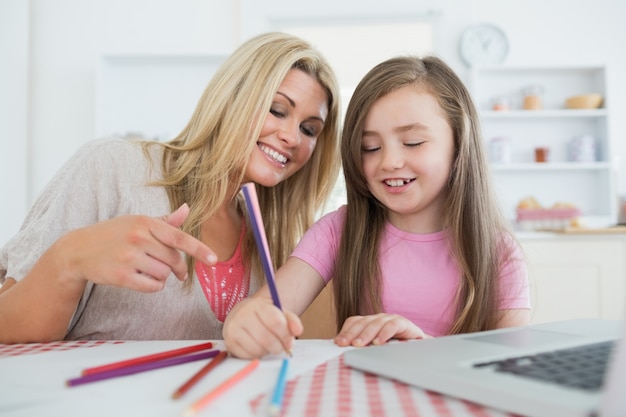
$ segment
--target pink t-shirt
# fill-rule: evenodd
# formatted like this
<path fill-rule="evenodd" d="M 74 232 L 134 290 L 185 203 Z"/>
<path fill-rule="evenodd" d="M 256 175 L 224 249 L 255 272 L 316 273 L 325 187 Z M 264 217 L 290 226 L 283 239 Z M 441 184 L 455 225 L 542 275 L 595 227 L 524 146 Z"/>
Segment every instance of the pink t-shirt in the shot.
<path fill-rule="evenodd" d="M 456 308 L 455 297 L 460 280 L 460 274 L 449 251 L 448 237 L 445 231 L 428 234 L 413 234 L 399 229 L 388 223 L 385 228 L 379 252 L 383 279 L 383 291 L 382 300 L 383 308 L 386 313 L 397 314 L 407 318 L 418 326 L 428 335 L 439 336 L 448 334 L 455 317 Z M 345 206 L 324 216 L 308 230 L 292 254 L 310 265 L 328 282 L 334 274 L 334 264 L 339 246 L 345 214 Z M 521 248 L 515 243 L 513 260 L 506 265 L 501 276 L 500 290 L 498 304 L 500 309 L 530 309 L 530 304 L 527 271 Z"/>

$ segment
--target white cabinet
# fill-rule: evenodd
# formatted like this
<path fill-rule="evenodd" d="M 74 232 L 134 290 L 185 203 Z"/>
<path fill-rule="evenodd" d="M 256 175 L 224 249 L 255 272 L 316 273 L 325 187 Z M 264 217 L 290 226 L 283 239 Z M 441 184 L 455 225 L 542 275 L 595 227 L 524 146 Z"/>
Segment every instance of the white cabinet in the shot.
<path fill-rule="evenodd" d="M 545 208 L 560 202 L 575 204 L 582 212 L 582 221 L 593 225 L 607 225 L 616 223 L 617 193 L 617 159 L 613 157 L 611 132 L 609 126 L 609 99 L 607 95 L 607 70 L 605 66 L 571 67 L 518 67 L 498 66 L 494 67 L 479 67 L 472 70 L 469 85 L 480 114 L 484 139 L 489 150 L 493 139 L 498 138 L 509 147 L 510 157 L 507 161 L 499 163 L 492 160 L 491 166 L 496 188 L 507 217 L 515 218 L 515 209 L 520 199 L 531 196 L 535 197 Z M 585 135 L 593 137 L 596 149 L 594 161 L 573 162 L 567 152 L 572 140 Z M 601 108 L 577 110 L 565 109 L 566 98 L 589 93 L 599 93 L 605 98 Z M 524 110 L 524 98 L 535 94 L 540 100 L 540 109 Z M 541 147 L 549 148 L 549 158 L 547 162 L 535 162 L 535 149 Z M 503 105 L 508 106 L 508 110 L 494 110 Z"/>
<path fill-rule="evenodd" d="M 626 235 L 563 235 L 544 233 L 538 233 L 536 237 L 521 237 L 520 240 L 527 257 L 533 311 L 532 322 L 536 323 L 577 318 L 588 318 L 625 319 L 626 289 Z"/>

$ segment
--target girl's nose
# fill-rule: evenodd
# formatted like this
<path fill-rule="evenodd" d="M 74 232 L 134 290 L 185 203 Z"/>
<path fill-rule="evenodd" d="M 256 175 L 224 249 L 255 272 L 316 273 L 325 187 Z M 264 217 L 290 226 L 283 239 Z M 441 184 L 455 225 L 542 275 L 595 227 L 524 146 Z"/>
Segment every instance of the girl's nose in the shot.
<path fill-rule="evenodd" d="M 388 170 L 390 171 L 395 170 L 401 168 L 404 164 L 404 160 L 400 152 L 393 149 L 388 148 L 383 150 L 382 167 L 384 170 Z"/>

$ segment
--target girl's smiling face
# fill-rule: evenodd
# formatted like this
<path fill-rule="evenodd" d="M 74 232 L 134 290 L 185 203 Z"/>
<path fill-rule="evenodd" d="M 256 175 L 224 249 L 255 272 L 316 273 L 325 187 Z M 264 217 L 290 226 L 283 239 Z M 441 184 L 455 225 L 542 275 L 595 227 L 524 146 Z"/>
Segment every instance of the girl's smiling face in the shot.
<path fill-rule="evenodd" d="M 454 157 L 454 143 L 452 130 L 441 107 L 433 96 L 418 86 L 410 85 L 401 88 L 382 97 L 373 104 L 365 120 L 362 138 L 362 167 L 370 192 L 389 209 L 389 218 L 392 224 L 401 229 L 416 233 L 431 233 L 442 229 L 443 191 L 448 182 Z"/>
<path fill-rule="evenodd" d="M 310 158 L 315 148 L 317 140 L 323 129 L 328 110 L 328 95 L 322 86 L 316 79 L 299 69 L 292 69 L 287 73 L 276 94 L 269 113 L 266 118 L 258 140 L 245 173 L 244 183 L 251 181 L 269 187 L 277 184 L 291 176 L 306 164 Z"/>

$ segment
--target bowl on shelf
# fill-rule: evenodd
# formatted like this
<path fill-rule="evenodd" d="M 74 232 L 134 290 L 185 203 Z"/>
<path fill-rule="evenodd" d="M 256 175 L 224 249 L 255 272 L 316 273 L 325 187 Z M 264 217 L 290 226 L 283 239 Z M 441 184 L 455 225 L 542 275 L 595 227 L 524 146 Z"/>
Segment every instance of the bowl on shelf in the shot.
<path fill-rule="evenodd" d="M 592 109 L 599 108 L 602 104 L 603 100 L 603 96 L 599 94 L 595 93 L 589 93 L 591 94 L 586 94 L 574 96 L 567 98 L 565 102 L 565 107 L 568 109 Z"/>

